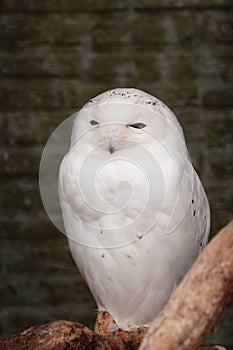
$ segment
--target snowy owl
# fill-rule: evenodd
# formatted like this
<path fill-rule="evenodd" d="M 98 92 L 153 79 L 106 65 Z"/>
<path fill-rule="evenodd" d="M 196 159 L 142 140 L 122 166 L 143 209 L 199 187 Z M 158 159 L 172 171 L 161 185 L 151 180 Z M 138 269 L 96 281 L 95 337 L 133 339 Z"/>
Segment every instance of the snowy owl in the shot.
<path fill-rule="evenodd" d="M 161 101 L 145 92 L 131 88 L 119 88 L 105 92 L 92 99 L 77 113 L 73 126 L 69 151 L 64 157 L 60 165 L 58 191 L 64 225 L 72 256 L 97 303 L 99 311 L 107 311 L 112 317 L 119 329 L 130 330 L 140 326 L 149 326 L 157 314 L 167 301 L 170 295 L 206 244 L 208 239 L 210 224 L 209 204 L 203 187 L 191 163 L 181 126 L 172 111 Z"/>

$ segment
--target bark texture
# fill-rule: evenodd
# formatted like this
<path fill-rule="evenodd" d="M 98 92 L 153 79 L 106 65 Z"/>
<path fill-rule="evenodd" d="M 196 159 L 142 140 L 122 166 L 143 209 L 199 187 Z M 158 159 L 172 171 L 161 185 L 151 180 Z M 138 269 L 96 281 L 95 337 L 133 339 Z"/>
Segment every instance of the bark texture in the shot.
<path fill-rule="evenodd" d="M 95 349 L 102 350 L 108 350 L 112 349 L 117 350 L 128 350 L 127 344 L 119 338 L 101 336 L 90 330 L 86 327 L 78 323 L 62 320 L 57 321 L 36 327 L 32 327 L 18 334 L 11 336 L 0 341 L 0 350 L 73 350 L 91 350 Z"/>
<path fill-rule="evenodd" d="M 64 320 L 60 320 L 39 326 L 31 327 L 28 329 L 4 339 L 0 340 L 0 350 L 137 350 L 139 345 L 137 341 L 125 341 L 120 338 L 120 336 L 102 336 L 90 330 L 86 327 L 78 323 Z M 200 347 L 199 350 L 224 350 L 225 348 L 212 346 Z M 131 338 L 131 335 L 127 336 Z M 156 348 L 157 350 L 161 349 Z"/>

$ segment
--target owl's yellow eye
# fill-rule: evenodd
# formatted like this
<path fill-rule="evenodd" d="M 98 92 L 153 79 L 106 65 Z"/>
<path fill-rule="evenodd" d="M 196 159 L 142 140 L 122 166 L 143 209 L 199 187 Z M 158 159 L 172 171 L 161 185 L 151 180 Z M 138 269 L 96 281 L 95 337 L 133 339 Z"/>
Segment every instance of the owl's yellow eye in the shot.
<path fill-rule="evenodd" d="M 141 129 L 145 127 L 146 125 L 140 122 L 132 124 L 127 124 L 127 127 L 129 127 L 129 126 L 134 128 Z"/>

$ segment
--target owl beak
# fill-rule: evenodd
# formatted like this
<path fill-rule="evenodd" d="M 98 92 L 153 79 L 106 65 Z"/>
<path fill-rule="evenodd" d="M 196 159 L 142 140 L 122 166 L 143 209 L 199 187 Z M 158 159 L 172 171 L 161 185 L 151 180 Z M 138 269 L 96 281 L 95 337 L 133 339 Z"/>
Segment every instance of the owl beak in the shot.
<path fill-rule="evenodd" d="M 99 132 L 99 141 L 104 149 L 111 154 L 112 154 L 117 151 L 121 147 L 119 143 L 119 139 L 121 139 L 121 135 L 119 132 L 119 128 L 114 127 L 110 126 L 105 126 L 105 128 L 101 128 L 101 126 L 100 125 Z"/>
<path fill-rule="evenodd" d="M 108 148 L 111 155 L 112 154 L 116 151 L 114 150 L 116 150 L 114 146 L 113 147 L 113 142 L 112 137 L 110 137 L 109 142 Z"/>

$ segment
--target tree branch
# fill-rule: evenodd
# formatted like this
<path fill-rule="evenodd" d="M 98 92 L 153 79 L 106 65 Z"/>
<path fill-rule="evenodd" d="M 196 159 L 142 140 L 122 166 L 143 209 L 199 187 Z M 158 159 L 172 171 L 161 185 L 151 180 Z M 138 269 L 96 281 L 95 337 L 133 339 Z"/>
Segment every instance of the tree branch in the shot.
<path fill-rule="evenodd" d="M 124 342 L 124 341 L 119 338 L 101 336 L 88 329 L 88 328 L 78 323 L 62 320 L 57 321 L 36 327 L 32 327 L 18 334 L 13 335 L 0 341 L 0 350 L 65 350 L 69 349 L 90 350 L 96 349 L 103 350 L 130 350 Z"/>
<path fill-rule="evenodd" d="M 233 220 L 216 235 L 199 256 L 191 269 L 185 276 L 180 284 L 173 293 L 165 307 L 161 311 L 152 324 L 141 345 L 140 350 L 150 350 L 154 349 L 167 350 L 194 350 L 198 348 L 210 330 L 216 323 L 232 296 L 233 290 Z"/>

